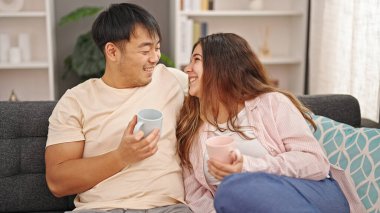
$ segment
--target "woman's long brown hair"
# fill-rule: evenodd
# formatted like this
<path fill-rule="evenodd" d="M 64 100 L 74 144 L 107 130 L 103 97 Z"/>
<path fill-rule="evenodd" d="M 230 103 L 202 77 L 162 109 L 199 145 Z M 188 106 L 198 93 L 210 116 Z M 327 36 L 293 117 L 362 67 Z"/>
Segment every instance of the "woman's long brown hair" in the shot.
<path fill-rule="evenodd" d="M 192 166 L 189 160 L 189 154 L 194 142 L 198 140 L 196 137 L 203 120 L 223 131 L 218 125 L 217 121 L 220 103 L 228 110 L 227 128 L 231 131 L 237 132 L 241 136 L 246 137 L 239 127 L 236 123 L 236 116 L 238 113 L 238 106 L 248 100 L 253 99 L 265 93 L 274 92 L 279 92 L 288 97 L 301 113 L 304 118 L 316 129 L 315 124 L 311 118 L 308 109 L 301 104 L 295 96 L 288 92 L 279 89 L 272 86 L 269 80 L 268 75 L 258 58 L 251 49 L 247 41 L 235 34 L 231 33 L 220 33 L 207 36 L 198 40 L 193 49 L 200 44 L 202 48 L 203 62 L 202 95 L 201 100 L 193 96 L 186 97 L 180 113 L 180 117 L 176 132 L 178 141 L 178 152 L 181 159 L 181 165 L 187 168 L 191 168 Z"/>

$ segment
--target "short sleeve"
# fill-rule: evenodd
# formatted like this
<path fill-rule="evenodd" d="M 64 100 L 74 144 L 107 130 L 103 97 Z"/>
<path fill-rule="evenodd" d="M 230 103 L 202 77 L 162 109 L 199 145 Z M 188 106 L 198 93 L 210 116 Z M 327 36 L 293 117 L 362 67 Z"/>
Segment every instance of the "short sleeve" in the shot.
<path fill-rule="evenodd" d="M 49 119 L 49 127 L 46 146 L 62 143 L 68 142 L 81 141 L 85 139 L 82 129 L 83 125 L 83 113 L 80 106 L 75 97 L 72 93 L 68 90 L 59 101 L 53 111 Z"/>

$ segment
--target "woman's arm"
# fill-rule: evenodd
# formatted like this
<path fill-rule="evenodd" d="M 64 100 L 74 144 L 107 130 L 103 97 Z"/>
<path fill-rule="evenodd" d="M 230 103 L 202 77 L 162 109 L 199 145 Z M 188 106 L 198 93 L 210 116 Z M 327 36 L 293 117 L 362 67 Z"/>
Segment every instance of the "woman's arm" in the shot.
<path fill-rule="evenodd" d="M 260 111 L 262 117 L 271 119 L 263 119 L 262 126 L 265 129 L 256 131 L 265 131 L 264 136 L 257 139 L 262 143 L 266 143 L 270 146 L 277 146 L 277 154 L 273 156 L 268 154 L 261 158 L 255 158 L 244 155 L 243 171 L 259 171 L 288 176 L 316 180 L 320 180 L 326 178 L 330 167 L 328 160 L 318 142 L 314 137 L 306 121 L 298 110 L 287 97 L 281 94 L 277 94 L 264 98 L 264 103 L 268 105 L 265 110 Z M 280 153 L 278 150 L 285 150 Z"/>

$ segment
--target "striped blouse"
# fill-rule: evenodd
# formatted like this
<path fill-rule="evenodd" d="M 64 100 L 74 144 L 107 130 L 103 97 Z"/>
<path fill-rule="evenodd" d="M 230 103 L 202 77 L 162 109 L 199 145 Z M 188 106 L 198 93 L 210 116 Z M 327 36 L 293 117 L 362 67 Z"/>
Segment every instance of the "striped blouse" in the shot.
<path fill-rule="evenodd" d="M 245 108 L 248 114 L 248 119 L 258 140 L 269 153 L 263 157 L 259 158 L 255 157 L 243 156 L 243 172 L 264 172 L 298 178 L 314 180 L 321 180 L 327 177 L 329 170 L 340 186 L 349 203 L 351 212 L 358 213 L 365 212 L 363 207 L 353 187 L 352 180 L 345 175 L 344 171 L 332 167 L 329 163 L 321 147 L 313 135 L 307 123 L 298 110 L 287 97 L 280 93 L 275 92 L 264 94 L 254 99 L 245 102 Z M 185 187 L 185 200 L 195 213 L 200 212 L 204 213 L 215 212 L 213 205 L 214 194 L 217 187 L 208 184 L 204 175 L 203 160 L 203 155 L 205 148 L 204 141 L 208 138 L 206 128 L 207 125 L 203 125 L 200 129 L 198 138 L 191 150 L 190 155 L 190 161 L 193 168 L 189 170 L 183 168 L 183 175 Z"/>

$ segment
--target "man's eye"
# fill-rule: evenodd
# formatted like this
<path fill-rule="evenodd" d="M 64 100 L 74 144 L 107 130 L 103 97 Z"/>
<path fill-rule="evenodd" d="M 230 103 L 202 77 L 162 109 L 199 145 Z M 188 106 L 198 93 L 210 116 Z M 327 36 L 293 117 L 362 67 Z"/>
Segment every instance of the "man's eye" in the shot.
<path fill-rule="evenodd" d="M 149 51 L 142 51 L 143 56 L 144 55 L 148 55 L 149 53 Z"/>

